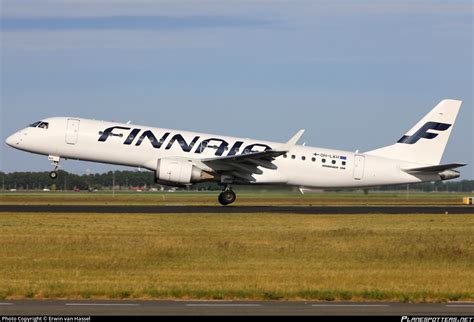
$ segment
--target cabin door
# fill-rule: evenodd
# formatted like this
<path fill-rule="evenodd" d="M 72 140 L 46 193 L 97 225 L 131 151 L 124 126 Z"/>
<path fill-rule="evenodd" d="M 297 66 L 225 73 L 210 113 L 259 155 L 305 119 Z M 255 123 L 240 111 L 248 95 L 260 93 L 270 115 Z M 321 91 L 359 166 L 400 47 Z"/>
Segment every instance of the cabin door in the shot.
<path fill-rule="evenodd" d="M 66 143 L 69 144 L 74 145 L 77 143 L 79 130 L 80 120 L 76 119 L 68 119 L 67 125 L 66 138 Z"/>
<path fill-rule="evenodd" d="M 363 155 L 355 155 L 354 164 L 354 173 L 353 175 L 355 180 L 362 180 L 363 176 L 364 176 L 365 160 L 365 156 Z"/>

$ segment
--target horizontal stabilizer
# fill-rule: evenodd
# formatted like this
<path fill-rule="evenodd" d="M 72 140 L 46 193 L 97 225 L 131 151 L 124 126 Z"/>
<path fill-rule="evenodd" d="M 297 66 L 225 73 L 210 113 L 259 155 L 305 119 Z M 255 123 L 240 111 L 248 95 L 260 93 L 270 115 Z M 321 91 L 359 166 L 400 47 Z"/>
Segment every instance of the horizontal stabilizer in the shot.
<path fill-rule="evenodd" d="M 450 170 L 465 166 L 467 164 L 454 163 L 453 164 L 449 164 L 432 166 L 423 167 L 407 169 L 403 169 L 403 171 L 408 173 L 411 174 L 432 173 L 439 173 L 448 170 Z"/>

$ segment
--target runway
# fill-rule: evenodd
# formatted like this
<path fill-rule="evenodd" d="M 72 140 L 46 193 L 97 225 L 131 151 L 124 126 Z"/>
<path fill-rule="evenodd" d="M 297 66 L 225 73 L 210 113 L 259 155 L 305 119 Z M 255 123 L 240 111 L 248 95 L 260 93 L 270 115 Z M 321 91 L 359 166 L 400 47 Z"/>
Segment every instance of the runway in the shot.
<path fill-rule="evenodd" d="M 142 206 L 110 205 L 0 205 L 0 213 L 4 212 L 25 213 L 91 213 L 134 214 L 235 214 L 259 214 L 263 213 L 284 214 L 296 214 L 319 215 L 323 214 L 340 215 L 381 214 L 474 214 L 474 206 L 237 206 L 239 205 L 226 207 L 218 206 Z"/>
<path fill-rule="evenodd" d="M 401 303 L 369 302 L 364 303 L 348 302 L 297 302 L 275 301 L 182 301 L 109 301 L 37 300 L 22 300 L 18 301 L 0 301 L 0 315 L 15 316 L 22 315 L 33 316 L 56 315 L 156 315 L 393 315 L 397 316 L 408 315 L 447 315 L 470 316 L 474 315 L 474 302 L 470 303 L 413 304 Z"/>

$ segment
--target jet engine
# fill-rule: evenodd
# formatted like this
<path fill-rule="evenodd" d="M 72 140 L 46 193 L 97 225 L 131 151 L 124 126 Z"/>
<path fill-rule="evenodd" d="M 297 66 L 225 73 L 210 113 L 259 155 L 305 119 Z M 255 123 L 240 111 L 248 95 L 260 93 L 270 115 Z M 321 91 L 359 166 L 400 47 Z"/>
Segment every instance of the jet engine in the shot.
<path fill-rule="evenodd" d="M 458 171 L 452 170 L 446 170 L 438 174 L 442 180 L 448 180 L 455 179 L 460 177 L 460 173 Z"/>
<path fill-rule="evenodd" d="M 190 162 L 186 160 L 169 158 L 163 158 L 157 160 L 157 168 L 155 173 L 156 181 L 161 182 L 169 183 L 171 185 L 183 185 L 200 182 L 208 180 L 212 180 L 214 176 L 208 173 L 197 167 Z"/>

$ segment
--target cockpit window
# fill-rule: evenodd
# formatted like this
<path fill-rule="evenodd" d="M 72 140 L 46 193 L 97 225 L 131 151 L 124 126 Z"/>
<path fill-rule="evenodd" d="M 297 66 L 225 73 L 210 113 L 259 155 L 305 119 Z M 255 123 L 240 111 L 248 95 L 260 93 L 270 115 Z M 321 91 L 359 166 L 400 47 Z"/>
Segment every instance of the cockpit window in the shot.
<path fill-rule="evenodd" d="M 30 127 L 40 128 L 44 129 L 48 129 L 49 127 L 49 123 L 47 122 L 43 122 L 39 121 L 37 122 L 36 122 L 30 125 Z"/>

